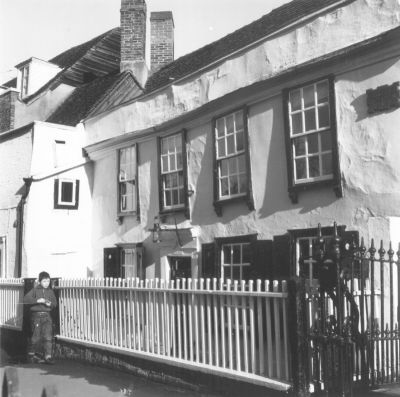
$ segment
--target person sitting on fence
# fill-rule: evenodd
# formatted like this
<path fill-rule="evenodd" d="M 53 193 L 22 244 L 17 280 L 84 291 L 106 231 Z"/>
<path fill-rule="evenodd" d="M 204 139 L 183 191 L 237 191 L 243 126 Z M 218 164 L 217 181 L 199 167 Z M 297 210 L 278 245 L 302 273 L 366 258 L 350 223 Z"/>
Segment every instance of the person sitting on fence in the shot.
<path fill-rule="evenodd" d="M 26 294 L 24 298 L 24 303 L 30 305 L 31 322 L 32 330 L 32 335 L 28 350 L 28 362 L 35 363 L 40 363 L 53 364 L 52 357 L 52 343 L 53 325 L 51 315 L 51 310 L 57 306 L 57 301 L 54 293 L 50 286 L 50 277 L 49 273 L 42 271 L 39 275 L 39 284 Z M 39 346 L 41 341 L 43 341 L 44 360 L 41 358 Z"/>

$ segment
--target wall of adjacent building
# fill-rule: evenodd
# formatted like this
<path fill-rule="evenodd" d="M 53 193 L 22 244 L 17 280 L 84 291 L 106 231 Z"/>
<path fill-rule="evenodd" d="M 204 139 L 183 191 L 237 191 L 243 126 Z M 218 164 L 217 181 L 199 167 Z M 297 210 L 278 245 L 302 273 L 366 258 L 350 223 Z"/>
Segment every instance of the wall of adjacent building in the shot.
<path fill-rule="evenodd" d="M 36 277 L 40 271 L 45 270 L 49 272 L 52 277 L 79 277 L 84 278 L 92 275 L 91 248 L 91 189 L 92 171 L 90 163 L 85 163 L 82 157 L 81 142 L 82 133 L 77 129 L 46 123 L 39 123 L 35 125 L 31 173 L 33 178 L 25 209 L 25 221 L 24 248 L 26 252 L 27 259 L 23 267 L 23 276 Z M 79 180 L 79 205 L 77 209 L 54 209 L 54 182 L 58 177 L 73 180 Z M 54 140 L 64 140 L 68 146 L 68 161 L 59 167 L 55 167 L 54 156 Z"/>
<path fill-rule="evenodd" d="M 0 137 L 0 236 L 6 240 L 6 259 L 5 276 L 10 277 L 18 277 L 17 241 L 18 224 L 17 215 L 17 208 L 25 191 L 23 178 L 28 177 L 30 169 L 32 144 L 32 127 L 30 126 L 25 129 L 8 134 Z"/>

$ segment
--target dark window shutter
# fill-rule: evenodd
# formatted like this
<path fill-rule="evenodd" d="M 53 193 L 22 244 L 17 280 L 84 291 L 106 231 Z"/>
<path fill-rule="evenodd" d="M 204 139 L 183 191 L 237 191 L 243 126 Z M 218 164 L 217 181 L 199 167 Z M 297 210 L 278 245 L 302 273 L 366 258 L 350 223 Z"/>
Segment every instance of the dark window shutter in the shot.
<path fill-rule="evenodd" d="M 350 249 L 354 242 L 358 248 L 359 242 L 359 232 L 357 231 L 346 231 L 341 233 L 340 238 L 341 236 L 341 253 L 344 254 L 349 251 L 349 247 Z"/>
<path fill-rule="evenodd" d="M 120 277 L 121 273 L 120 257 L 120 253 L 121 251 L 119 247 L 113 247 L 111 248 L 104 248 L 104 277 L 111 277 L 116 278 Z"/>
<path fill-rule="evenodd" d="M 257 240 L 251 243 L 253 259 L 251 267 L 250 275 L 250 279 L 259 279 L 264 280 L 273 278 L 273 244 L 272 240 Z"/>
<path fill-rule="evenodd" d="M 214 243 L 206 243 L 202 245 L 202 277 L 205 278 L 215 278 L 213 277 L 220 278 L 220 270 L 217 264 L 216 259 L 216 249 Z"/>
<path fill-rule="evenodd" d="M 292 247 L 290 235 L 286 234 L 284 235 L 274 236 L 273 241 L 273 269 L 272 278 L 275 279 L 287 278 L 294 274 L 293 270 L 294 266 L 292 258 Z"/>
<path fill-rule="evenodd" d="M 58 204 L 58 195 L 59 181 L 60 180 L 56 179 L 54 181 L 54 208 L 57 208 Z"/>

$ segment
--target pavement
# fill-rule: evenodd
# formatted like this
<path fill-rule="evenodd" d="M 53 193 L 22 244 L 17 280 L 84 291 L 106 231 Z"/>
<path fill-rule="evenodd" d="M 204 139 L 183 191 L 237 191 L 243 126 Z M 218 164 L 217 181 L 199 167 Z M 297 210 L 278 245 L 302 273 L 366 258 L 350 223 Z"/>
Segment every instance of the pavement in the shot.
<path fill-rule="evenodd" d="M 21 397 L 40 397 L 44 387 L 51 388 L 56 388 L 58 397 L 120 397 L 124 396 L 135 397 L 187 397 L 191 396 L 196 397 L 220 397 L 216 394 L 206 394 L 177 387 L 159 383 L 123 372 L 88 365 L 72 361 L 57 361 L 54 365 L 36 364 L 25 364 L 9 365 L 17 368 L 19 384 L 19 389 Z M 0 366 L 0 381 L 2 383 L 5 366 Z"/>

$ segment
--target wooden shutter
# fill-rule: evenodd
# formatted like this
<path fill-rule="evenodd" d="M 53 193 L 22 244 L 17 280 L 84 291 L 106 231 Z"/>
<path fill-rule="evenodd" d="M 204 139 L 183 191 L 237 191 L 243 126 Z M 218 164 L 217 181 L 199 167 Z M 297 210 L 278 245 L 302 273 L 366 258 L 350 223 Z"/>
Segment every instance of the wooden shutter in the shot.
<path fill-rule="evenodd" d="M 251 243 L 251 247 L 253 256 L 252 268 L 250 274 L 250 279 L 259 279 L 264 280 L 273 278 L 273 240 L 257 240 Z"/>
<path fill-rule="evenodd" d="M 290 235 L 286 234 L 284 235 L 274 236 L 273 241 L 273 266 L 272 279 L 284 279 L 289 277 L 294 274 L 294 265 L 291 240 Z"/>
<path fill-rule="evenodd" d="M 201 276 L 204 278 L 215 278 L 213 277 L 220 278 L 220 268 L 217 263 L 216 258 L 216 248 L 214 243 L 206 243 L 202 245 L 202 272 Z"/>
<path fill-rule="evenodd" d="M 121 266 L 120 257 L 121 249 L 118 247 L 114 247 L 110 248 L 104 248 L 104 277 L 110 277 L 117 278 L 121 276 Z"/>

